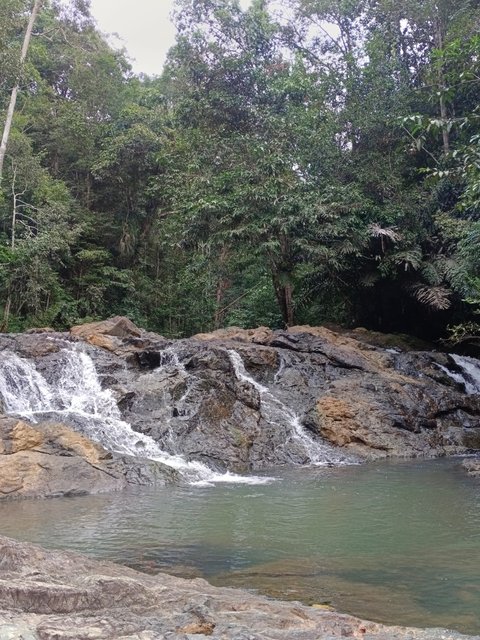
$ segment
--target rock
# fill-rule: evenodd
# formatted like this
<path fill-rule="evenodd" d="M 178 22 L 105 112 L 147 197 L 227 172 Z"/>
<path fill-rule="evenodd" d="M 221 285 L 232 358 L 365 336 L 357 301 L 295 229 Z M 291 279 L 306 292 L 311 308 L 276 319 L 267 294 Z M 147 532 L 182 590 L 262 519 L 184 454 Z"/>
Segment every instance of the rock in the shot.
<path fill-rule="evenodd" d="M 51 640 L 184 640 L 196 637 L 206 637 L 233 640 L 314 640 L 346 637 L 369 640 L 467 640 L 467 636 L 439 629 L 427 630 L 385 626 L 328 610 L 304 606 L 296 602 L 280 602 L 236 589 L 214 587 L 201 579 L 187 580 L 162 574 L 151 576 L 107 562 L 98 562 L 77 554 L 66 552 L 49 552 L 31 544 L 22 543 L 0 536 L 0 639 Z"/>
<path fill-rule="evenodd" d="M 35 328 L 31 328 L 25 331 L 26 334 L 36 334 L 51 333 L 55 333 L 55 329 L 54 329 L 50 327 L 39 327 Z"/>
<path fill-rule="evenodd" d="M 288 464 L 303 464 L 311 461 L 311 450 L 296 436 L 295 429 L 302 428 L 319 446 L 330 442 L 335 448 L 327 463 L 350 455 L 368 459 L 392 456 L 408 457 L 449 455 L 480 448 L 480 396 L 466 395 L 464 387 L 449 376 L 447 370 L 458 373 L 458 365 L 445 353 L 384 348 L 380 335 L 360 330 L 349 332 L 333 331 L 324 327 L 297 326 L 285 331 L 272 331 L 264 327 L 253 330 L 230 328 L 184 340 L 169 341 L 161 336 L 138 329 L 127 318 L 118 318 L 73 328 L 69 339 L 86 341 L 84 348 L 93 359 L 103 385 L 111 389 L 124 418 L 135 430 L 151 436 L 163 450 L 205 463 L 213 469 L 241 472 Z M 54 378 L 63 356 L 58 350 L 70 347 L 66 336 L 36 335 L 0 336 L 0 346 L 33 359 L 39 371 Z M 234 353 L 239 355 L 246 374 L 238 375 L 233 361 Z"/>
<path fill-rule="evenodd" d="M 30 450 L 39 445 L 43 442 L 44 436 L 37 430 L 25 422 L 12 418 L 0 417 L 0 455 L 14 454 L 20 451 Z"/>
<path fill-rule="evenodd" d="M 273 331 L 267 327 L 262 326 L 254 329 L 242 329 L 238 327 L 230 327 L 223 329 L 219 329 L 210 333 L 202 333 L 194 335 L 192 339 L 207 341 L 234 341 L 250 343 L 267 344 L 273 335 Z"/>
<path fill-rule="evenodd" d="M 82 435 L 63 425 L 51 424 L 33 425 L 15 418 L 0 416 L 0 499 L 10 498 L 71 496 L 124 489 L 129 484 L 164 484 L 177 478 L 175 472 L 158 463 L 148 460 L 141 460 L 112 454 Z"/>
<path fill-rule="evenodd" d="M 26 357 L 30 359 L 41 358 L 49 354 L 53 354 L 59 351 L 64 345 L 51 338 L 63 338 L 65 334 L 46 334 L 44 333 L 40 334 L 34 333 L 28 334 L 0 334 L 0 353 L 5 350 L 14 351 L 21 357 Z"/>
<path fill-rule="evenodd" d="M 129 422 L 158 441 L 167 450 L 173 433 L 177 449 L 190 458 L 201 460 L 215 468 L 239 471 L 264 468 L 272 465 L 308 462 L 308 456 L 296 440 L 292 440 L 288 414 L 281 415 L 282 404 L 301 418 L 303 426 L 319 436 L 319 442 L 326 440 L 365 458 L 432 456 L 464 452 L 480 432 L 480 399 L 460 393 L 456 384 L 438 365 L 448 366 L 448 355 L 412 352 L 394 354 L 324 328 L 294 327 L 289 332 L 277 331 L 264 336 L 265 344 L 250 343 L 251 333 L 234 331 L 235 340 L 219 339 L 229 331 L 212 333 L 207 340 L 182 340 L 171 345 L 181 366 L 172 361 L 155 370 L 141 375 L 127 386 L 132 392 L 124 415 Z M 235 350 L 242 358 L 249 375 L 270 390 L 277 404 L 275 420 L 266 398 L 262 399 L 254 384 L 236 377 L 228 350 Z"/>
<path fill-rule="evenodd" d="M 107 320 L 75 326 L 71 328 L 70 333 L 74 338 L 83 340 L 94 346 L 108 351 L 126 360 L 131 364 L 145 366 L 159 366 L 159 351 L 170 344 L 164 337 L 144 331 L 127 318 L 122 316 L 117 316 Z"/>
<path fill-rule="evenodd" d="M 434 345 L 416 337 L 403 334 L 387 334 L 359 327 L 349 331 L 344 331 L 345 334 L 362 342 L 375 346 L 384 348 L 395 349 L 401 351 L 426 351 L 434 349 Z"/>
<path fill-rule="evenodd" d="M 121 338 L 140 337 L 142 332 L 138 327 L 126 317 L 121 316 L 117 316 L 107 320 L 79 325 L 72 327 L 70 331 L 72 335 L 77 336 L 88 341 L 92 336 L 103 335 L 113 336 Z"/>
<path fill-rule="evenodd" d="M 472 459 L 467 459 L 462 462 L 462 465 L 469 475 L 473 477 L 480 477 L 480 459 L 476 458 Z"/>

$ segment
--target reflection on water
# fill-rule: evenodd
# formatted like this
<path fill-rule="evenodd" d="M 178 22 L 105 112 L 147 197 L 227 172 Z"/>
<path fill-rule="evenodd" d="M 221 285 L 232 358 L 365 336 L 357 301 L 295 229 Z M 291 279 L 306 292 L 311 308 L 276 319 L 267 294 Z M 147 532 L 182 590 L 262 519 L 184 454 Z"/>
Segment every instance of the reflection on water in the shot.
<path fill-rule="evenodd" d="M 259 486 L 232 485 L 203 488 L 187 487 L 131 490 L 120 494 L 41 501 L 25 501 L 0 504 L 0 533 L 51 547 L 74 549 L 125 563 L 147 571 L 167 570 L 182 576 L 204 576 L 215 584 L 249 587 L 277 597 L 298 599 L 308 603 L 329 603 L 340 610 L 383 622 L 423 626 L 444 626 L 471 633 L 480 633 L 480 482 L 467 477 L 459 468 L 459 460 L 385 463 L 335 469 L 301 469 L 284 471 L 278 483 Z"/>

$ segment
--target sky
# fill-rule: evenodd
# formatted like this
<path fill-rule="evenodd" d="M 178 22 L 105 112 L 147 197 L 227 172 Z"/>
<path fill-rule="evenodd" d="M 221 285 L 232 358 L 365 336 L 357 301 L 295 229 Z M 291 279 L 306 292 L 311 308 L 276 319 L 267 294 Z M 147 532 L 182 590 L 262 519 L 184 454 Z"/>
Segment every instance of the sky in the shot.
<path fill-rule="evenodd" d="M 101 31 L 108 34 L 118 34 L 120 41 L 116 38 L 108 39 L 113 46 L 125 46 L 129 54 L 134 71 L 138 73 L 142 72 L 151 75 L 161 73 L 167 52 L 174 43 L 175 37 L 175 32 L 170 18 L 170 14 L 173 8 L 174 0 L 91 0 L 91 11 Z M 250 0 L 239 0 L 244 8 L 250 4 Z"/>

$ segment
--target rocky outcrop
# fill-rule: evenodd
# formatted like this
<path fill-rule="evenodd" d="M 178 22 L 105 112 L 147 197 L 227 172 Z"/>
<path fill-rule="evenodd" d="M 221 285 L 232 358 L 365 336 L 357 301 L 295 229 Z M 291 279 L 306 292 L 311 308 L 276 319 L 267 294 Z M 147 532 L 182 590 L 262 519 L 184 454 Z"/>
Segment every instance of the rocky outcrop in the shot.
<path fill-rule="evenodd" d="M 70 336 L 76 339 L 80 339 L 94 346 L 108 351 L 125 359 L 132 364 L 138 363 L 152 366 L 159 363 L 158 352 L 168 345 L 168 341 L 161 336 L 141 330 L 127 318 L 121 316 L 117 316 L 107 320 L 84 324 L 72 327 L 70 331 Z M 153 358 L 152 362 L 148 359 L 150 353 Z"/>
<path fill-rule="evenodd" d="M 463 385 L 454 381 L 447 372 L 458 373 L 458 366 L 448 354 L 399 348 L 398 344 L 407 345 L 404 338 L 394 347 L 390 336 L 385 344 L 378 334 L 370 335 L 362 329 L 344 334 L 321 327 L 298 326 L 285 331 L 273 331 L 264 327 L 253 330 L 230 328 L 184 340 L 172 341 L 138 328 L 127 319 L 118 317 L 108 321 L 74 327 L 70 334 L 0 336 L 0 350 L 6 349 L 33 360 L 38 370 L 48 377 L 62 364 L 59 351 L 79 342 L 93 359 L 104 386 L 112 390 L 124 418 L 137 431 L 152 437 L 163 450 L 202 462 L 217 470 L 248 471 L 286 464 L 303 464 L 313 460 L 309 442 L 321 447 L 328 443 L 332 445 L 330 453 L 325 449 L 324 462 L 337 463 L 344 455 L 370 459 L 389 457 L 443 456 L 480 448 L 480 395 L 466 395 Z M 300 429 L 307 437 L 302 440 L 298 434 Z M 244 369 L 239 373 L 237 357 Z"/>
<path fill-rule="evenodd" d="M 129 484 L 163 484 L 175 478 L 175 472 L 151 461 L 131 458 L 124 456 L 115 455 L 64 425 L 58 424 L 50 424 L 34 425 L 15 418 L 0 416 L 0 499 L 10 498 L 71 496 L 118 490 L 125 488 Z"/>
<path fill-rule="evenodd" d="M 48 552 L 34 545 L 19 542 L 0 536 L 0 639 L 33 640 L 183 640 L 206 637 L 233 640 L 312 640 L 342 638 L 346 637 L 369 640 L 457 640 L 468 637 L 444 630 L 425 630 L 397 627 L 388 627 L 331 611 L 302 605 L 296 602 L 279 602 L 239 590 L 213 587 L 202 579 L 186 580 L 162 574 L 150 576 L 111 563 L 94 561 L 78 554 L 63 552 Z"/>
<path fill-rule="evenodd" d="M 446 373 L 445 369 L 459 370 L 454 361 L 444 353 L 388 350 L 324 328 L 292 327 L 288 333 L 282 331 L 229 329 L 173 343 L 161 351 L 163 366 L 143 373 L 128 388 L 132 394 L 125 406 L 125 416 L 138 429 L 153 436 L 163 447 L 168 448 L 174 434 L 177 450 L 214 466 L 236 470 L 257 469 L 279 464 L 309 462 L 308 452 L 291 434 L 291 417 L 282 410 L 282 405 L 298 416 L 303 427 L 318 442 L 327 441 L 355 455 L 368 459 L 396 456 L 407 457 L 449 455 L 480 447 L 480 397 L 466 395 L 463 388 Z M 230 353 L 233 349 L 242 357 L 248 376 L 269 390 L 271 397 L 260 392 L 257 386 L 236 376 Z M 154 360 L 152 355 L 143 354 L 144 361 Z"/>

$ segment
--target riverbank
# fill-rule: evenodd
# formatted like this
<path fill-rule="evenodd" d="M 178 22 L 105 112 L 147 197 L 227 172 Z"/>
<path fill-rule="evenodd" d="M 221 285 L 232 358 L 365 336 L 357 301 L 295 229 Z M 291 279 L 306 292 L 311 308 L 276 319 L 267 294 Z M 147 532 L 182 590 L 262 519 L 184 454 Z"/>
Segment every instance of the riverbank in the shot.
<path fill-rule="evenodd" d="M 437 629 L 424 630 L 401 627 L 388 627 L 349 616 L 296 603 L 275 601 L 241 590 L 213 587 L 202 579 L 186 580 L 163 574 L 151 576 L 111 563 L 95 561 L 78 554 L 66 552 L 49 552 L 39 547 L 0 536 L 0 640 L 181 640 L 206 637 L 233 640 L 314 640 L 344 637 L 378 640 L 455 640 L 475 637 Z"/>

